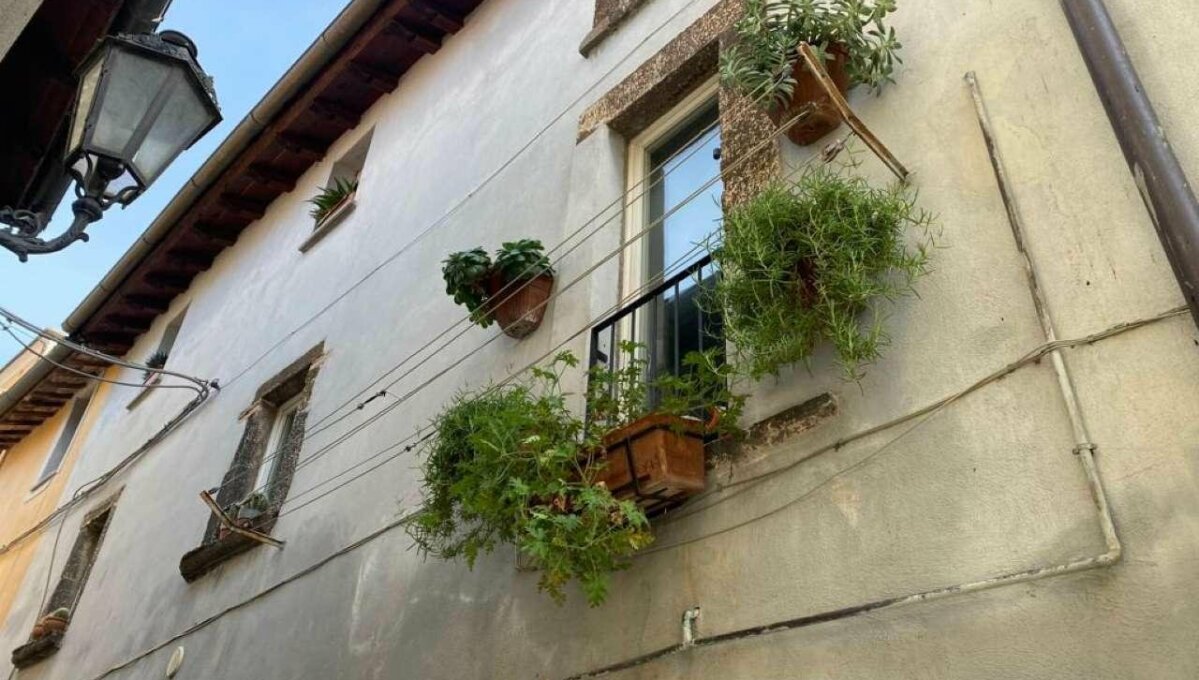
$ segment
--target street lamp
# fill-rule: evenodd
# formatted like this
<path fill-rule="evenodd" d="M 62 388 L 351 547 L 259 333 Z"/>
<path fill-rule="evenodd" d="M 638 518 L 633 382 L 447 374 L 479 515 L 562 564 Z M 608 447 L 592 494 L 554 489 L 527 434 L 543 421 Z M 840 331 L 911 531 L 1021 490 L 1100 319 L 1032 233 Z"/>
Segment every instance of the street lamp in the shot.
<path fill-rule="evenodd" d="M 84 230 L 114 204 L 128 205 L 151 185 L 165 168 L 181 153 L 222 120 L 210 78 L 197 63 L 195 43 L 179 32 L 166 31 L 154 34 L 124 35 L 106 37 L 83 65 L 66 147 L 65 165 L 75 181 L 74 222 L 66 232 L 47 241 L 38 237 L 46 227 L 46 217 L 29 210 L 0 208 L 0 244 L 26 262 L 28 255 L 55 252 L 78 240 L 88 240 Z"/>

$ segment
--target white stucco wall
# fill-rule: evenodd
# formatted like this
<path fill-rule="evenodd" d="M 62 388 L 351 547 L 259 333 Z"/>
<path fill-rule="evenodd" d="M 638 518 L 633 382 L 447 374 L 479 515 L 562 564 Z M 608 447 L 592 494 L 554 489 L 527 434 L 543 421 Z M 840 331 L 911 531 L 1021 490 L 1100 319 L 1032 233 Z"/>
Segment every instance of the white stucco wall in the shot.
<path fill-rule="evenodd" d="M 285 550 L 255 549 L 189 585 L 178 575 L 178 559 L 200 540 L 208 516 L 196 493 L 219 483 L 243 431 L 238 417 L 260 384 L 322 339 L 330 353 L 315 384 L 310 419 L 320 418 L 461 316 L 443 290 L 438 263 L 450 251 L 527 236 L 555 243 L 619 194 L 623 183 L 623 141 L 605 128 L 576 145 L 578 114 L 713 4 L 656 0 L 584 60 L 575 49 L 590 27 L 592 7 L 577 0 L 491 0 L 441 52 L 423 61 L 193 285 L 130 354 L 148 355 L 170 316 L 190 304 L 170 367 L 222 380 L 222 392 L 121 478 L 121 501 L 62 650 L 20 678 L 88 680 L 347 546 L 414 507 L 419 490 L 418 460 L 403 456 L 336 493 L 279 520 L 274 533 L 288 542 Z M 1053 373 L 1047 362 L 1018 371 L 907 431 L 906 425 L 801 463 L 788 472 L 686 519 L 658 527 L 658 545 L 698 540 L 637 559 L 602 608 L 589 611 L 575 593 L 562 608 L 536 592 L 536 575 L 516 571 L 508 549 L 467 567 L 421 560 L 398 529 L 107 677 L 158 679 L 177 644 L 188 650 L 181 678 L 559 678 L 679 642 L 682 611 L 699 604 L 704 636 L 1101 553 L 1103 542 Z M 956 392 L 1043 342 L 962 75 L 978 72 L 1028 230 L 1028 243 L 1061 337 L 1072 338 L 1176 307 L 1182 300 L 1059 7 L 1037 0 L 904 3 L 894 22 L 906 47 L 897 85 L 877 99 L 854 95 L 859 113 L 912 170 L 924 207 L 939 214 L 944 229 L 933 272 L 891 317 L 892 346 L 860 387 L 840 382 L 825 351 L 813 367 L 758 387 L 750 412 L 760 418 L 827 391 L 840 403 L 837 417 L 734 471 L 742 476 L 802 459 L 817 448 Z M 687 652 L 628 672 L 619 677 L 1003 678 L 1187 679 L 1199 676 L 1196 558 L 1199 554 L 1199 335 L 1189 317 L 1178 317 L 1067 353 L 1126 553 L 1114 567 Z M 502 337 L 351 440 L 298 471 L 290 495 L 298 506 L 303 492 L 415 431 L 454 390 L 505 376 L 568 337 L 616 300 L 616 261 L 551 306 L 542 329 L 521 343 Z M 1108 1 L 1186 170 L 1199 177 L 1199 136 L 1190 120 L 1199 85 L 1189 74 L 1199 34 L 1189 1 L 1169 0 L 1144 13 L 1133 0 Z M 133 389 L 110 399 L 71 478 L 73 489 L 104 472 L 142 443 L 187 401 L 188 393 L 160 391 L 128 411 Z M 333 161 L 372 126 L 375 134 L 353 214 L 309 253 L 297 252 L 310 229 L 305 202 L 325 180 Z M 243 368 L 455 205 L 568 105 L 573 105 L 528 151 L 433 231 L 235 380 Z M 22 643 L 36 609 L 52 542 L 43 540 L 24 593 L 0 636 L 0 650 Z M 394 389 L 400 395 L 497 333 L 474 328 Z M 616 246 L 621 229 L 616 221 L 558 267 L 565 282 Z M 302 459 L 395 399 L 389 396 L 305 442 Z M 59 567 L 85 509 L 67 519 L 56 563 Z M 684 5 L 690 5 L 658 35 L 650 32 Z M 612 76 L 573 101 L 632 51 Z"/>

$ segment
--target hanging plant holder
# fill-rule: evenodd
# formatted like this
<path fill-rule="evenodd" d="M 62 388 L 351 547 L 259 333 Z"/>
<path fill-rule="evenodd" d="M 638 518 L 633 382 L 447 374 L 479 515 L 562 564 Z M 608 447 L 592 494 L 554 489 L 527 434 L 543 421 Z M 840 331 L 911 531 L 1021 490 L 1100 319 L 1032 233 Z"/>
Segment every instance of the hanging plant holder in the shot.
<path fill-rule="evenodd" d="M 504 281 L 501 273 L 497 271 L 492 274 L 489 283 L 489 302 L 487 306 L 487 315 L 496 322 L 504 333 L 512 338 L 521 339 L 535 332 L 543 321 L 554 284 L 554 277 L 552 273 L 544 273 L 526 281 L 508 283 Z"/>
<path fill-rule="evenodd" d="M 811 111 L 785 130 L 787 137 L 797 145 L 806 146 L 818 141 L 839 127 L 843 119 L 839 108 L 818 75 L 802 57 L 796 59 L 792 66 L 794 78 L 796 82 L 790 101 L 783 107 L 776 106 L 769 109 L 770 118 L 778 126 L 797 117 L 810 105 Z M 841 44 L 832 44 L 825 51 L 826 58 L 822 64 L 832 83 L 843 97 L 848 92 L 850 84 L 848 69 L 849 53 Z"/>
<path fill-rule="evenodd" d="M 618 500 L 634 500 L 646 514 L 656 514 L 675 506 L 705 488 L 704 434 L 706 425 L 697 419 L 653 412 L 605 435 L 603 441 L 606 464 L 596 477 L 596 482 L 603 482 Z"/>

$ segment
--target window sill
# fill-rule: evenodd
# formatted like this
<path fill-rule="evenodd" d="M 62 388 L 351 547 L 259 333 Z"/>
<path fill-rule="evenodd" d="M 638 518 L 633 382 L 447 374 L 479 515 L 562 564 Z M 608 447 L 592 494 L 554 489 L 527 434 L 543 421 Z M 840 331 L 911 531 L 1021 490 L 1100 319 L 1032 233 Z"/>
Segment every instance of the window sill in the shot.
<path fill-rule="evenodd" d="M 300 253 L 305 253 L 322 240 L 353 211 L 356 205 L 356 198 L 352 195 L 332 211 L 320 224 L 316 226 L 313 232 L 299 247 Z"/>
<path fill-rule="evenodd" d="M 60 649 L 64 633 L 60 632 L 49 633 L 43 637 L 29 642 L 13 650 L 11 657 L 11 664 L 18 669 L 24 669 L 54 654 Z"/>
<path fill-rule="evenodd" d="M 140 390 L 127 405 L 127 410 L 132 410 L 145 399 L 162 380 L 162 374 L 155 374 L 144 382 L 143 386 Z"/>
<path fill-rule="evenodd" d="M 202 545 L 188 552 L 182 557 L 179 565 L 181 574 L 186 582 L 191 583 L 223 563 L 261 544 L 256 541 L 237 533 L 231 533 L 225 537 Z"/>

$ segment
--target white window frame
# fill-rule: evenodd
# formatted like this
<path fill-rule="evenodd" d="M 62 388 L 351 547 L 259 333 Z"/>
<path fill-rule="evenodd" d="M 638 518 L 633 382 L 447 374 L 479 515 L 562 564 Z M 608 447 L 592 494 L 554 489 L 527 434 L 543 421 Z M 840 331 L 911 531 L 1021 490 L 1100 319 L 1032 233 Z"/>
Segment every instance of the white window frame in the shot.
<path fill-rule="evenodd" d="M 631 140 L 628 144 L 626 183 L 626 203 L 622 245 L 626 246 L 622 255 L 621 300 L 625 299 L 645 284 L 649 253 L 646 243 L 647 235 L 641 235 L 633 241 L 649 224 L 648 214 L 649 208 L 648 173 L 652 168 L 650 160 L 651 149 L 668 137 L 690 118 L 717 99 L 719 91 L 719 76 L 713 76 Z"/>
<path fill-rule="evenodd" d="M 303 394 L 290 399 L 276 408 L 267 440 L 267 445 L 263 453 L 263 459 L 260 463 L 252 493 L 258 490 L 269 498 L 270 494 L 269 485 L 273 484 L 278 468 L 281 457 L 281 452 L 280 448 L 283 443 L 283 425 L 289 416 L 293 418 L 291 427 L 287 428 L 289 436 L 294 427 L 294 416 L 298 413 Z"/>

